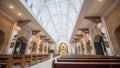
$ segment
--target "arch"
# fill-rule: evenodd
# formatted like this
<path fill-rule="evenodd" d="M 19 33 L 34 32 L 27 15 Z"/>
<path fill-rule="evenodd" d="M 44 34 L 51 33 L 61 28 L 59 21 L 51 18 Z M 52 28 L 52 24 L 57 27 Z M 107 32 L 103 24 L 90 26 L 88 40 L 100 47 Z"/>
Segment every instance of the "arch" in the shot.
<path fill-rule="evenodd" d="M 101 35 L 96 35 L 94 38 L 94 42 L 99 42 L 102 37 Z"/>
<path fill-rule="evenodd" d="M 114 32 L 116 33 L 120 33 L 120 25 L 118 25 L 115 30 Z"/>
<path fill-rule="evenodd" d="M 106 52 L 106 49 L 104 44 L 103 37 L 100 35 L 96 35 L 94 38 L 94 44 L 95 50 L 97 55 L 104 55 L 104 52 Z"/>
<path fill-rule="evenodd" d="M 5 38 L 5 34 L 1 29 L 0 32 L 0 47 L 1 49 Z"/>
<path fill-rule="evenodd" d="M 20 39 L 24 42 L 22 43 L 27 43 L 27 39 L 24 37 L 20 37 L 17 39 Z"/>
<path fill-rule="evenodd" d="M 24 54 L 25 52 L 27 41 L 28 40 L 24 37 L 18 37 L 17 42 L 16 40 L 16 45 L 14 50 L 14 54 Z"/>
<path fill-rule="evenodd" d="M 117 42 L 119 46 L 120 49 L 120 25 L 118 25 L 114 31 Z"/>
<path fill-rule="evenodd" d="M 66 43 L 64 42 L 62 42 L 59 47 L 59 53 L 62 54 L 67 54 L 68 52 L 68 47 Z"/>

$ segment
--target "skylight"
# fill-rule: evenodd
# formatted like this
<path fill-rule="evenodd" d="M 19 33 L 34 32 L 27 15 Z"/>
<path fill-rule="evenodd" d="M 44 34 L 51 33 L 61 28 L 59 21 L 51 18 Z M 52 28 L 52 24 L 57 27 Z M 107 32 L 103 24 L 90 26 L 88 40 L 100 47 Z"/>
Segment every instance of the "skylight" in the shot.
<path fill-rule="evenodd" d="M 40 22 L 39 22 L 48 33 L 54 40 L 55 41 L 57 42 L 62 41 L 69 41 L 71 36 L 77 20 L 78 16 L 80 12 L 80 10 L 82 6 L 84 0 L 26 0 L 28 4 L 28 6 L 30 6 L 33 12 L 38 18 Z"/>

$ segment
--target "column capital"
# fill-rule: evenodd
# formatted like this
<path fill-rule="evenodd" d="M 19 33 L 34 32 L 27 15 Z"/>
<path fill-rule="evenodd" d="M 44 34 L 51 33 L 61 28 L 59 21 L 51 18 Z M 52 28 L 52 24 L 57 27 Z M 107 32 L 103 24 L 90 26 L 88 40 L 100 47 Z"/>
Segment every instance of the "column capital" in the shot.
<path fill-rule="evenodd" d="M 42 31 L 40 30 L 34 30 L 33 32 L 32 30 L 32 35 L 36 35 L 38 33 Z"/>
<path fill-rule="evenodd" d="M 102 22 L 101 17 L 99 16 L 85 16 L 84 19 L 86 19 L 93 22 L 93 23 L 97 24 Z"/>
<path fill-rule="evenodd" d="M 21 27 L 31 22 L 32 21 L 28 19 L 26 20 L 20 20 L 16 21 L 19 23 L 17 25 Z"/>
<path fill-rule="evenodd" d="M 89 34 L 89 29 L 85 28 L 86 29 L 77 29 L 87 34 Z"/>
<path fill-rule="evenodd" d="M 42 40 L 46 38 L 45 37 L 47 36 L 44 35 L 40 36 L 41 41 Z"/>

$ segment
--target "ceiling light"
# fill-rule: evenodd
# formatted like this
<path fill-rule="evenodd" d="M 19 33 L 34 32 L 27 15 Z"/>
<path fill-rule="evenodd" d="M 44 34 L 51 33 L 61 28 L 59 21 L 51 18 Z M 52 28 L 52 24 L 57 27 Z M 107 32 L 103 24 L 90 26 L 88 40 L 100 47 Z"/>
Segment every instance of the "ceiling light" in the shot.
<path fill-rule="evenodd" d="M 21 14 L 23 13 L 18 13 L 19 16 L 23 15 Z"/>
<path fill-rule="evenodd" d="M 13 9 L 14 7 L 15 6 L 9 5 L 9 8 Z"/>
<path fill-rule="evenodd" d="M 99 0 L 97 1 L 102 2 L 104 0 Z"/>

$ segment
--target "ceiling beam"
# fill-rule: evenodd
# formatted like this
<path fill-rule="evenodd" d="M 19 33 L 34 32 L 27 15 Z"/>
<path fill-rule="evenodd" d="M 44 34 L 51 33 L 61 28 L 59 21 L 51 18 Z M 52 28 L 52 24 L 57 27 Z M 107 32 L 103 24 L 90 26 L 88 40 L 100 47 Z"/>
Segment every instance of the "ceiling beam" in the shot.
<path fill-rule="evenodd" d="M 32 35 L 36 35 L 38 33 L 42 31 L 40 30 L 34 30 L 33 32 L 32 30 Z"/>
<path fill-rule="evenodd" d="M 89 34 L 89 29 L 77 29 L 80 30 L 85 33 L 88 34 Z"/>
<path fill-rule="evenodd" d="M 18 24 L 17 25 L 21 27 L 31 22 L 31 20 L 27 19 L 29 20 L 18 20 Z"/>
<path fill-rule="evenodd" d="M 72 41 L 72 43 L 77 44 L 78 41 L 74 41 L 76 40 Z"/>
<path fill-rule="evenodd" d="M 84 19 L 86 19 L 93 22 L 93 23 L 97 24 L 102 22 L 101 19 L 101 17 L 99 16 L 85 16 Z"/>
<path fill-rule="evenodd" d="M 44 35 L 45 36 L 40 36 L 41 41 L 42 40 L 45 39 L 46 36 Z"/>
<path fill-rule="evenodd" d="M 79 38 L 73 38 L 73 40 L 78 42 L 79 40 Z"/>
<path fill-rule="evenodd" d="M 48 43 L 51 44 L 53 43 L 52 40 L 49 40 Z"/>
<path fill-rule="evenodd" d="M 83 35 L 81 34 L 76 34 L 75 36 L 80 39 L 84 38 L 83 37 Z"/>
<path fill-rule="evenodd" d="M 45 39 L 45 42 L 47 42 L 51 39 Z"/>

